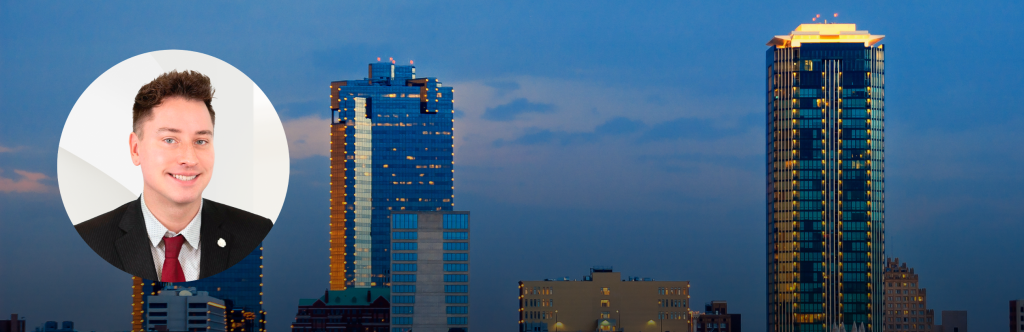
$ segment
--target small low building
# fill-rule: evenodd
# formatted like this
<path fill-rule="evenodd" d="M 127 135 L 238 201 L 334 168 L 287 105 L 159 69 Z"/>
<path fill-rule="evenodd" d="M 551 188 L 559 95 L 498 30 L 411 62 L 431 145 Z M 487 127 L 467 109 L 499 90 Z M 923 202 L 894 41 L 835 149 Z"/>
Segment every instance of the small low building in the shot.
<path fill-rule="evenodd" d="M 10 320 L 0 320 L 0 332 L 25 332 L 25 321 L 24 317 L 19 318 L 19 314 L 12 314 Z"/>
<path fill-rule="evenodd" d="M 291 332 L 349 331 L 372 332 L 389 332 L 390 322 L 390 289 L 385 287 L 373 287 L 369 288 L 350 288 L 339 291 L 326 291 L 322 297 L 314 299 L 300 299 L 296 316 L 291 326 Z"/>
<path fill-rule="evenodd" d="M 159 291 L 158 295 L 147 296 L 147 330 L 181 332 L 215 331 L 224 332 L 226 328 L 225 308 L 224 301 L 210 296 L 208 292 L 198 291 L 194 288 L 183 288 Z"/>
<path fill-rule="evenodd" d="M 47 321 L 43 326 L 35 328 L 35 332 L 77 332 L 74 327 L 74 323 L 71 321 L 64 321 L 59 326 L 57 321 Z"/>
<path fill-rule="evenodd" d="M 695 313 L 695 332 L 741 332 L 741 315 L 729 313 L 726 301 L 713 301 L 706 303 L 704 313 Z"/>
<path fill-rule="evenodd" d="M 628 277 L 624 278 L 610 267 L 594 267 L 589 275 L 580 280 L 570 280 L 566 278 L 519 282 L 519 317 L 520 332 L 577 331 L 664 331 L 679 332 L 690 331 L 689 318 L 689 281 L 657 281 L 651 278 Z"/>

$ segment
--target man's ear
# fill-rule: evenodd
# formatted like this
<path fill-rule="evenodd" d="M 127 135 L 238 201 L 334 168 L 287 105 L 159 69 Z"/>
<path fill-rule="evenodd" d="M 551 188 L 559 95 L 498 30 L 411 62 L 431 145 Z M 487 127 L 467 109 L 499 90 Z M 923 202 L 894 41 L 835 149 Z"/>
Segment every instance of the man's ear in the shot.
<path fill-rule="evenodd" d="M 140 158 L 138 150 L 139 142 L 140 140 L 136 133 L 132 132 L 129 138 L 130 154 L 134 165 L 139 166 L 140 164 Z"/>

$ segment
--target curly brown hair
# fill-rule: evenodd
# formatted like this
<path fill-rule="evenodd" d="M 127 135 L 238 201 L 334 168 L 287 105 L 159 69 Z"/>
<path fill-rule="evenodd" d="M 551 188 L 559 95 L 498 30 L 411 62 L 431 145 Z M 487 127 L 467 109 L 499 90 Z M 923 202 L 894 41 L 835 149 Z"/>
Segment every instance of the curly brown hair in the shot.
<path fill-rule="evenodd" d="M 211 104 L 215 90 L 212 85 L 209 77 L 198 72 L 190 70 L 180 72 L 173 70 L 161 75 L 149 83 L 141 87 L 136 96 L 133 107 L 133 131 L 141 138 L 141 124 L 151 116 L 153 108 L 161 104 L 165 98 L 174 97 L 181 97 L 188 100 L 203 101 L 208 109 L 212 123 L 215 119 L 215 113 Z"/>

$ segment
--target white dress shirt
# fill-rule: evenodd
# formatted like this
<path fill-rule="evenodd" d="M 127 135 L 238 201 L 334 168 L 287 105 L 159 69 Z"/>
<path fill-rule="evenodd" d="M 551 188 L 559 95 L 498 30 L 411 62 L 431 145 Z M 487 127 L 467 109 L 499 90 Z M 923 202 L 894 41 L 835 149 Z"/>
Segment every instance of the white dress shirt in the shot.
<path fill-rule="evenodd" d="M 146 228 L 151 245 L 151 251 L 155 265 L 157 276 L 161 277 L 162 269 L 165 258 L 165 245 L 163 239 L 165 237 L 174 237 L 182 234 L 185 240 L 178 255 L 178 260 L 183 270 L 186 281 L 192 281 L 197 280 L 199 275 L 201 251 L 200 240 L 202 202 L 199 211 L 196 215 L 182 231 L 178 233 L 171 232 L 159 222 L 146 205 L 144 195 L 141 200 L 142 212 L 145 222 Z"/>

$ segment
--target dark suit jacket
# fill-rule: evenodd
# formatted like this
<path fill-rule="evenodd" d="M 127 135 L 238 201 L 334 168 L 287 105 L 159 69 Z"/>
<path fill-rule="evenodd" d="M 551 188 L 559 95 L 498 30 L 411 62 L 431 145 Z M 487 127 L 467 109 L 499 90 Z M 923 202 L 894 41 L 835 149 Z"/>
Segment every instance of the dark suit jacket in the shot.
<path fill-rule="evenodd" d="M 90 247 L 105 260 L 116 267 L 135 276 L 151 280 L 159 281 L 151 251 L 140 200 L 136 199 L 111 211 L 79 224 L 74 227 Z M 239 262 L 258 247 L 273 225 L 269 219 L 226 205 L 204 199 L 201 215 L 200 244 L 201 252 L 199 278 L 206 278 L 221 272 Z M 222 247 L 218 245 L 218 239 L 224 239 L 226 246 Z"/>

